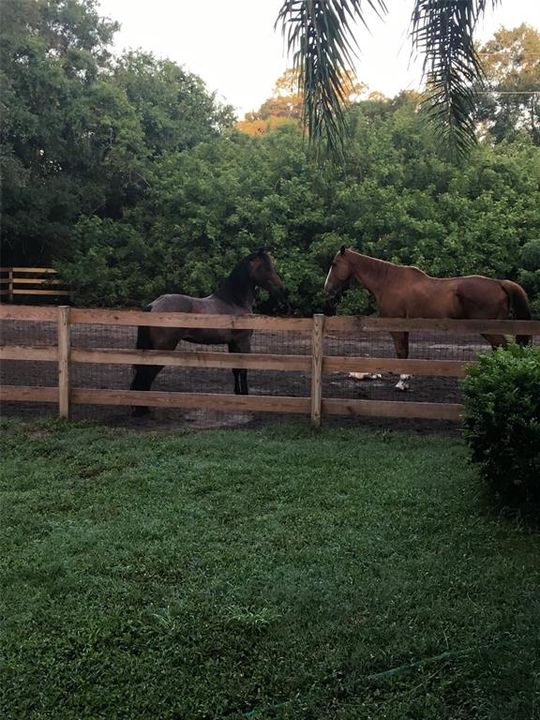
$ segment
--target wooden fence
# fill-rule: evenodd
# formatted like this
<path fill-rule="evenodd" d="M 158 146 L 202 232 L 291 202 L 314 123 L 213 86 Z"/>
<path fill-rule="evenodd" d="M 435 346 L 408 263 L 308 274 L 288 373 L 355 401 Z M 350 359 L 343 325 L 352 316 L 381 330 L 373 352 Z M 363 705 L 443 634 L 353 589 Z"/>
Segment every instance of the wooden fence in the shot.
<path fill-rule="evenodd" d="M 56 272 L 53 268 L 20 267 L 0 267 L 0 297 L 6 298 L 8 302 L 12 303 L 15 296 L 70 296 L 71 292 L 68 290 L 63 282 L 55 278 Z"/>
<path fill-rule="evenodd" d="M 540 335 L 540 321 L 393 319 L 370 317 L 326 317 L 318 314 L 311 318 L 279 318 L 263 316 L 230 316 L 71 308 L 67 306 L 53 307 L 0 306 L 0 320 L 55 322 L 57 326 L 57 346 L 4 345 L 0 347 L 0 360 L 33 361 L 51 361 L 58 364 L 58 385 L 53 387 L 10 385 L 0 385 L 0 400 L 13 401 L 57 403 L 60 417 L 69 417 L 72 404 L 97 405 L 144 405 L 156 407 L 310 414 L 313 425 L 319 426 L 324 415 L 366 416 L 460 420 L 463 405 L 455 403 L 438 403 L 325 398 L 322 391 L 322 376 L 327 373 L 346 372 L 387 372 L 431 376 L 463 377 L 470 361 L 331 356 L 323 354 L 325 333 L 344 332 L 355 338 L 360 332 L 425 331 L 464 334 L 492 333 L 510 335 L 521 334 Z M 185 367 L 301 371 L 311 375 L 311 389 L 309 397 L 117 390 L 71 387 L 71 368 L 74 363 L 111 364 L 144 364 Z M 178 351 L 74 348 L 71 344 L 71 327 L 75 324 L 91 325 L 237 329 L 311 334 L 311 353 L 304 355 Z"/>

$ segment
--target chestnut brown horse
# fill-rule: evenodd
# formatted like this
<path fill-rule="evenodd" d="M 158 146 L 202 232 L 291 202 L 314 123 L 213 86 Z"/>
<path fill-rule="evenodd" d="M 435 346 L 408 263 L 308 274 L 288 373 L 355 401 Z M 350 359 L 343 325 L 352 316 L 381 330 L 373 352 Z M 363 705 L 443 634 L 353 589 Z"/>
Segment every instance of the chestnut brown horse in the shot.
<path fill-rule="evenodd" d="M 343 246 L 333 259 L 324 287 L 327 298 L 332 301 L 345 283 L 354 278 L 373 294 L 381 317 L 394 318 L 508 319 L 511 314 L 517 319 L 531 319 L 528 298 L 521 286 L 509 280 L 497 280 L 478 275 L 448 278 L 436 278 L 428 275 L 415 266 L 402 266 L 370 257 Z M 409 332 L 392 332 L 397 358 L 407 358 L 409 353 Z M 484 338 L 495 348 L 507 344 L 504 335 L 483 334 Z M 409 389 L 405 382 L 409 376 L 401 376 L 396 389 Z M 521 345 L 530 342 L 530 336 L 517 336 L 517 340 Z"/>
<path fill-rule="evenodd" d="M 262 287 L 279 299 L 284 298 L 287 294 L 284 284 L 274 269 L 270 255 L 263 248 L 244 258 L 239 262 L 217 290 L 206 298 L 196 298 L 179 294 L 168 294 L 160 296 L 144 309 L 150 312 L 180 312 L 185 313 L 243 315 L 252 313 L 256 287 Z M 250 353 L 252 330 L 178 328 L 174 327 L 156 327 L 140 326 L 138 331 L 136 348 L 141 349 L 173 350 L 181 340 L 199 344 L 227 344 L 230 353 Z M 155 365 L 134 365 L 134 375 L 130 390 L 149 390 L 155 378 L 163 366 Z M 248 394 L 247 370 L 233 369 L 235 394 Z M 148 413 L 148 408 L 139 406 L 133 409 L 133 415 L 143 415 Z"/>

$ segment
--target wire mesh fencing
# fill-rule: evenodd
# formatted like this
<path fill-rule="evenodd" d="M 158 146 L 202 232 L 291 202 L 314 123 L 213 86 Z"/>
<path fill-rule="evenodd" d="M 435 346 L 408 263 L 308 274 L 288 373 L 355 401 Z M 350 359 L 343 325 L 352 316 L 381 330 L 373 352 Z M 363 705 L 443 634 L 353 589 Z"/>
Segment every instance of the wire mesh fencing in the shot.
<path fill-rule="evenodd" d="M 409 379 L 407 392 L 395 389 L 399 376 L 391 372 L 374 373 L 361 371 L 361 358 L 396 358 L 394 343 L 390 332 L 350 328 L 325 331 L 323 353 L 325 358 L 359 358 L 358 371 L 352 370 L 324 373 L 322 381 L 322 397 L 349 400 L 395 401 L 422 403 L 459 403 L 461 399 L 458 377 L 416 374 Z M 212 404 L 193 408 L 154 408 L 148 426 L 183 426 L 189 427 L 243 426 L 275 419 L 275 414 L 225 409 L 221 407 L 220 396 L 233 394 L 233 374 L 230 368 L 164 366 L 151 387 L 157 392 L 200 393 L 213 395 Z M 251 341 L 251 353 L 264 355 L 301 356 L 307 359 L 303 370 L 247 370 L 250 395 L 310 398 L 312 378 L 309 370 L 313 339 L 310 332 L 278 330 L 253 330 Z M 409 358 L 420 360 L 445 360 L 472 361 L 478 353 L 490 350 L 488 344 L 479 334 L 457 335 L 445 332 L 423 330 L 409 333 Z M 136 347 L 137 329 L 136 325 L 76 323 L 70 326 L 71 350 L 132 350 Z M 133 375 L 132 365 L 115 363 L 73 362 L 71 366 L 71 387 L 116 390 L 129 390 Z M 0 364 L 0 383 L 7 386 L 54 387 L 58 381 L 58 367 L 55 361 L 7 359 Z M 54 348 L 58 341 L 57 323 L 53 322 L 4 319 L 0 322 L 1 345 Z M 72 419 L 89 419 L 131 425 L 131 408 L 126 406 L 87 405 L 74 404 L 72 410 Z M 2 413 L 38 417 L 57 415 L 57 407 L 52 403 L 3 402 Z M 181 341 L 177 349 L 185 351 L 227 353 L 227 345 L 200 345 Z"/>

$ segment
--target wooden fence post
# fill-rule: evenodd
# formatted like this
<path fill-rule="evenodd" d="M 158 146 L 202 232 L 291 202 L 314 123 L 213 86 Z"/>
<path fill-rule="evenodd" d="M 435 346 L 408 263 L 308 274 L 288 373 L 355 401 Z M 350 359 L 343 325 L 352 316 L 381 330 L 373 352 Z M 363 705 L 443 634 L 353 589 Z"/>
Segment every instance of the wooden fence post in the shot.
<path fill-rule="evenodd" d="M 320 427 L 321 423 L 322 393 L 322 376 L 324 327 L 325 315 L 316 313 L 313 317 L 312 338 L 312 357 L 311 380 L 311 422 L 314 427 Z"/>
<path fill-rule="evenodd" d="M 14 289 L 13 272 L 13 268 L 9 266 L 8 273 L 8 301 L 9 303 L 13 303 L 13 299 L 14 295 L 13 291 Z"/>
<path fill-rule="evenodd" d="M 59 416 L 62 418 L 69 418 L 70 412 L 70 357 L 71 347 L 70 334 L 71 329 L 70 322 L 70 306 L 58 306 L 58 384 Z"/>

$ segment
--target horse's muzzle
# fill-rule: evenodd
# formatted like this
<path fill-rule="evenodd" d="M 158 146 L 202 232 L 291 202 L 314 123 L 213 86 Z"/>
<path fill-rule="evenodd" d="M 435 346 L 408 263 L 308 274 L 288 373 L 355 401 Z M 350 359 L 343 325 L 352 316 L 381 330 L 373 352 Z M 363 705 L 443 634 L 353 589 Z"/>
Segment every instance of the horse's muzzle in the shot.
<path fill-rule="evenodd" d="M 335 316 L 337 311 L 337 299 L 336 295 L 325 293 L 325 302 L 323 311 L 325 316 Z"/>
<path fill-rule="evenodd" d="M 287 315 L 292 315 L 292 306 L 289 299 L 290 291 L 286 286 L 282 285 L 276 285 L 272 287 L 271 293 L 278 303 L 280 307 L 284 309 Z"/>
<path fill-rule="evenodd" d="M 336 306 L 335 304 L 330 303 L 326 303 L 323 310 L 324 315 L 327 316 L 331 317 L 335 316 L 337 311 Z"/>

